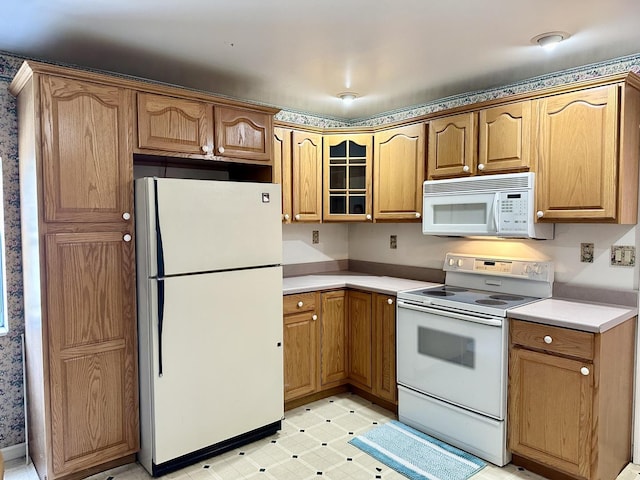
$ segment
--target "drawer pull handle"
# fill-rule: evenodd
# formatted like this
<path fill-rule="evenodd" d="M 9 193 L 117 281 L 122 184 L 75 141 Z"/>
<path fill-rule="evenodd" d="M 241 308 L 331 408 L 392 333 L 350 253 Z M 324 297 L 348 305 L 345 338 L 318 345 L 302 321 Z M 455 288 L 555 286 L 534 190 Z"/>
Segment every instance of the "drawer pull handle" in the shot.
<path fill-rule="evenodd" d="M 388 300 L 387 298 L 387 303 L 390 305 L 394 304 L 393 303 L 393 299 L 389 298 Z"/>
<path fill-rule="evenodd" d="M 553 340 L 552 337 L 547 335 L 543 339 L 546 344 L 551 344 Z"/>
<path fill-rule="evenodd" d="M 300 300 L 297 304 L 297 305 L 299 308 L 303 307 L 304 303 L 301 301 Z"/>
<path fill-rule="evenodd" d="M 580 373 L 585 376 L 589 375 L 590 372 L 588 368 L 587 367 L 583 367 L 580 369 Z"/>
<path fill-rule="evenodd" d="M 312 320 L 315 321 L 316 321 L 318 317 L 316 316 L 318 315 L 314 314 L 312 316 Z"/>

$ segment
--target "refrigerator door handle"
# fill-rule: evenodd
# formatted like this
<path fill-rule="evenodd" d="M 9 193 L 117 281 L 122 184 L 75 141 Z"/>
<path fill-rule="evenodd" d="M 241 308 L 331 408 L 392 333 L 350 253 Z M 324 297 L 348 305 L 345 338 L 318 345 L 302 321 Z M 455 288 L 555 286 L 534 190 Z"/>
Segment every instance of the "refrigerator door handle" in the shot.
<path fill-rule="evenodd" d="M 162 343 L 163 329 L 164 305 L 164 279 L 158 279 L 157 284 L 158 296 L 157 294 L 158 302 L 158 355 L 159 377 L 163 377 L 163 352 L 162 348 L 163 342 Z"/>
<path fill-rule="evenodd" d="M 156 245 L 157 274 L 157 279 L 163 278 L 165 273 L 164 270 L 164 261 L 162 239 L 159 214 L 158 186 L 157 178 L 154 178 L 154 195 L 155 217 Z"/>

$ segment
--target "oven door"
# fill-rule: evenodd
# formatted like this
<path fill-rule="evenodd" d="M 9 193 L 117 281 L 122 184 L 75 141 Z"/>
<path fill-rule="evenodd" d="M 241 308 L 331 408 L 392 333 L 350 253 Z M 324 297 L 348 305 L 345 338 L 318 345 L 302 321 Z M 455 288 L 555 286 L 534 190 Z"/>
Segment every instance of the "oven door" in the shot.
<path fill-rule="evenodd" d="M 506 398 L 507 327 L 505 319 L 478 314 L 470 315 L 440 310 L 436 308 L 413 305 L 399 299 L 397 303 L 397 368 L 398 384 L 479 413 L 501 420 L 505 418 Z"/>

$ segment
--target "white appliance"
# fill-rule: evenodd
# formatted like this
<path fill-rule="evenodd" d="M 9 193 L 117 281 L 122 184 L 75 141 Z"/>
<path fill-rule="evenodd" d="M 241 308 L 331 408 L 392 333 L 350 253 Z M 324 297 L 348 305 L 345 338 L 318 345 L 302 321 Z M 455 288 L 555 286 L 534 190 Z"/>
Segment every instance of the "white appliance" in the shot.
<path fill-rule="evenodd" d="M 449 236 L 488 236 L 543 239 L 552 239 L 554 235 L 554 225 L 535 223 L 534 187 L 535 173 L 515 173 L 425 181 L 423 187 L 423 234 Z"/>
<path fill-rule="evenodd" d="M 283 416 L 282 288 L 282 248 L 279 185 L 271 184 L 161 178 L 140 178 L 135 183 L 141 444 L 138 460 L 152 476 L 159 476 L 199 460 L 273 433 L 280 429 Z"/>
<path fill-rule="evenodd" d="M 506 320 L 508 309 L 552 296 L 553 266 L 550 262 L 486 257 L 448 253 L 445 260 L 446 285 L 399 292 L 397 299 L 397 360 L 398 412 L 400 421 L 500 466 L 511 461 L 506 446 L 506 429 L 508 326 Z"/>

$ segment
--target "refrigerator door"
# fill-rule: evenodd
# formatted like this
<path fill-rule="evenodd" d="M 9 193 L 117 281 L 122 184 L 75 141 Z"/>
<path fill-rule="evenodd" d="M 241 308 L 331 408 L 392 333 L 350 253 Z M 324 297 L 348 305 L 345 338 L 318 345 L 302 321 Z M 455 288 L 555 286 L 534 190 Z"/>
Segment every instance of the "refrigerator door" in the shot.
<path fill-rule="evenodd" d="M 272 267 L 184 276 L 168 278 L 163 281 L 148 280 L 149 300 L 145 305 L 148 320 L 140 328 L 141 344 L 149 345 L 146 353 L 141 349 L 140 368 L 150 370 L 141 374 L 151 382 L 141 386 L 141 407 L 142 444 L 139 461 L 149 469 L 151 461 L 157 465 L 283 419 L 282 290 L 282 267 Z M 158 286 L 164 283 L 164 305 L 158 305 Z M 159 310 L 163 313 L 161 339 L 157 322 Z M 158 374 L 162 362 L 162 377 Z"/>
<path fill-rule="evenodd" d="M 136 221 L 139 228 L 137 235 L 138 241 L 147 244 L 139 246 L 138 255 L 144 257 L 141 274 L 150 277 L 282 264 L 282 246 L 280 186 L 276 184 L 163 178 L 146 178 L 136 179 Z"/>

